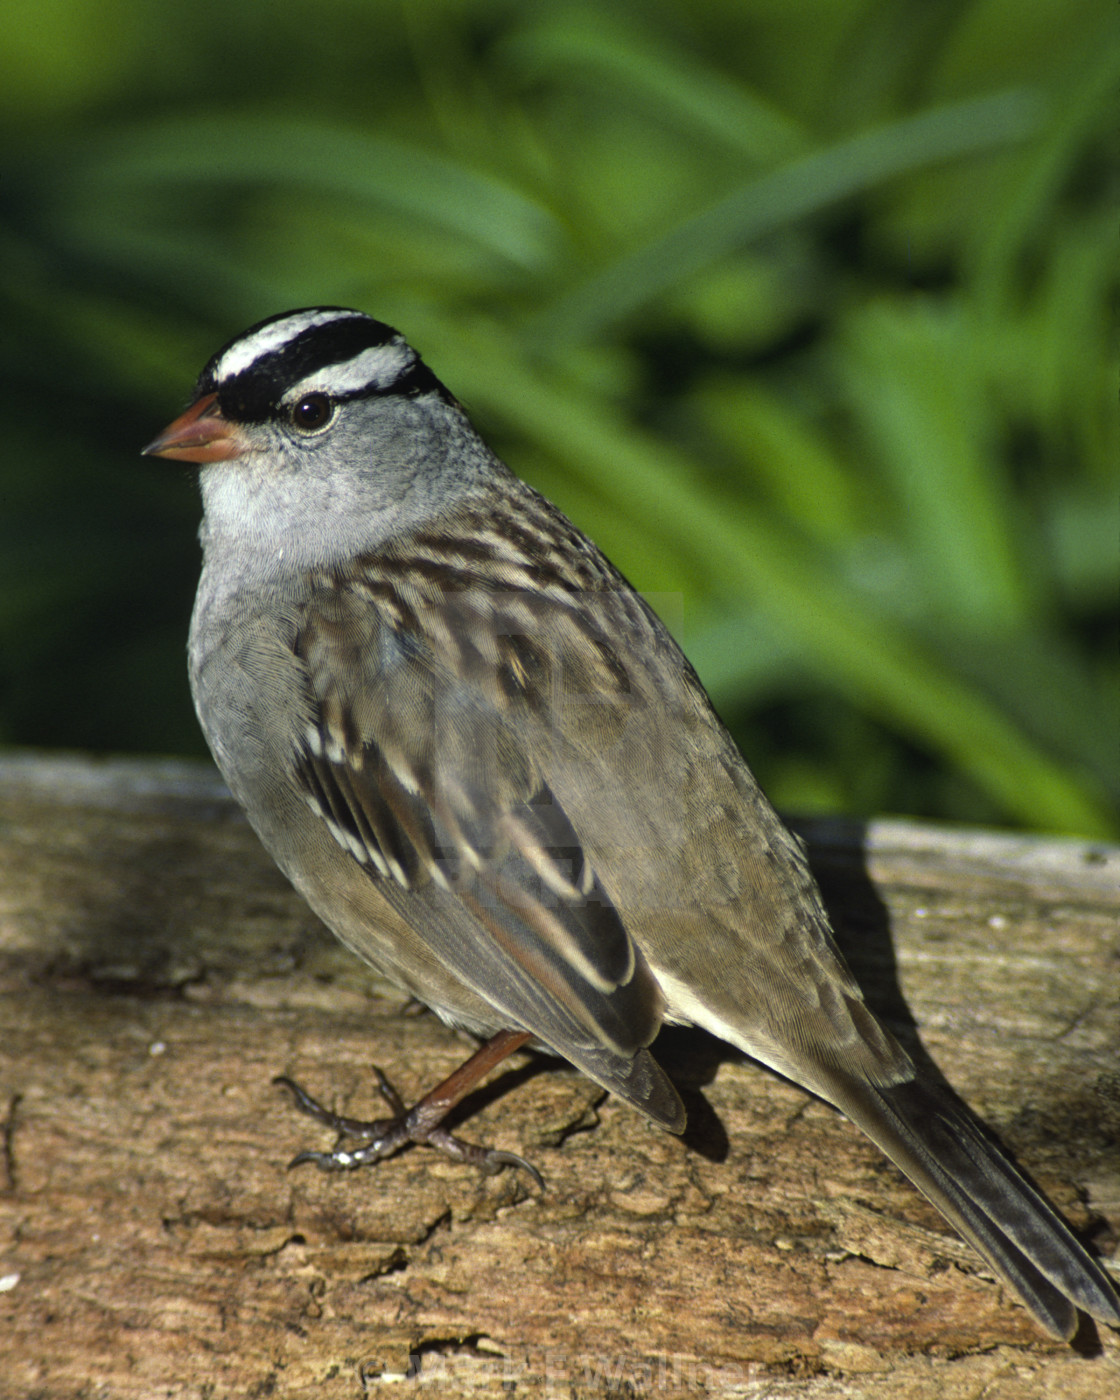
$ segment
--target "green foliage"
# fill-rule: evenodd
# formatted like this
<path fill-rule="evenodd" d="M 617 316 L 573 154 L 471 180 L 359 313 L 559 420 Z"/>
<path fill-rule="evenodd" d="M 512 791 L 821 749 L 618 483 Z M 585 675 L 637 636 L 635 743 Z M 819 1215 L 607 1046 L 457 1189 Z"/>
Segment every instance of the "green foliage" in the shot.
<path fill-rule="evenodd" d="M 1104 0 L 860 0 L 574 3 L 557 0 L 335 0 L 20 1 L 7 7 L 0 63 L 0 348 L 4 426 L 0 571 L 0 741 L 197 752 L 181 656 L 196 566 L 197 499 L 185 472 L 137 460 L 136 450 L 176 412 L 207 355 L 254 320 L 295 305 L 353 303 L 400 327 L 465 402 L 502 455 L 585 526 L 674 625 L 772 797 L 788 809 L 896 810 L 1097 835 L 1115 834 L 1120 791 L 1118 441 L 1110 315 L 1117 301 L 1115 115 L 1120 33 Z"/>

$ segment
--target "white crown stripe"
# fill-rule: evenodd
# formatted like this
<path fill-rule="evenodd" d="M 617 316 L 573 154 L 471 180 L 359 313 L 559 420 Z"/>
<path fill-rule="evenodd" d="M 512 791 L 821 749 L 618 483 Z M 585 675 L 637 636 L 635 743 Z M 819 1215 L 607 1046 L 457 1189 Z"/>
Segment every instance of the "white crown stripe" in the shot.
<path fill-rule="evenodd" d="M 218 383 L 242 373 L 263 356 L 276 351 L 284 345 L 309 329 L 336 321 L 360 318 L 359 313 L 341 310 L 314 310 L 287 317 L 263 327 L 255 334 L 239 340 L 227 349 L 214 367 L 214 378 Z"/>
<path fill-rule="evenodd" d="M 283 401 L 288 403 L 314 389 L 338 396 L 360 392 L 367 389 L 384 389 L 389 387 L 416 362 L 417 356 L 400 337 L 385 344 L 368 348 L 347 361 L 329 364 L 308 375 L 284 394 Z"/>

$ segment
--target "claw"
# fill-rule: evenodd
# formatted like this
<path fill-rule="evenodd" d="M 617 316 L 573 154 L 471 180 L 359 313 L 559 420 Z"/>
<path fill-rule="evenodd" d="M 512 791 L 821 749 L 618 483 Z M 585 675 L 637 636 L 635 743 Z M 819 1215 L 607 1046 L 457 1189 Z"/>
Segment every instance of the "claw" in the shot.
<path fill-rule="evenodd" d="M 291 1161 L 290 1168 L 310 1162 L 325 1171 L 351 1170 L 392 1155 L 413 1142 L 431 1146 L 456 1161 L 472 1163 L 488 1176 L 507 1166 L 524 1169 L 543 1192 L 545 1182 L 536 1168 L 517 1154 L 484 1147 L 458 1139 L 442 1126 L 444 1118 L 478 1080 L 494 1065 L 529 1038 L 526 1032 L 506 1031 L 494 1037 L 451 1076 L 409 1109 L 381 1069 L 374 1070 L 378 1090 L 394 1115 L 390 1118 L 362 1120 L 333 1113 L 288 1076 L 278 1075 L 271 1081 L 292 1091 L 298 1109 L 338 1133 L 339 1142 L 331 1152 L 302 1151 Z M 341 1141 L 347 1137 L 367 1139 L 362 1146 L 351 1149 L 342 1148 Z"/>

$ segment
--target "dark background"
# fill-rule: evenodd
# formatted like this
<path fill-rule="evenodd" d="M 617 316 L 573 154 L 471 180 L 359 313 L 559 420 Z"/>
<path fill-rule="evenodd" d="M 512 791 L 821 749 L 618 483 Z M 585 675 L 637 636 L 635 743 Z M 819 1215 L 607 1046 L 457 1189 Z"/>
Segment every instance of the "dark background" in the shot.
<path fill-rule="evenodd" d="M 350 303 L 402 328 L 518 471 L 557 500 L 664 610 L 773 799 L 786 810 L 912 814 L 1096 835 L 1116 834 L 1120 775 L 1116 377 L 1115 372 L 1118 24 L 1112 0 L 807 0 L 589 1 L 58 0 L 6 8 L 0 58 L 0 743 L 113 751 L 201 753 L 185 680 L 184 642 L 197 569 L 197 491 L 186 468 L 138 459 L 138 449 L 181 409 L 204 359 L 253 320 L 296 305 Z"/>

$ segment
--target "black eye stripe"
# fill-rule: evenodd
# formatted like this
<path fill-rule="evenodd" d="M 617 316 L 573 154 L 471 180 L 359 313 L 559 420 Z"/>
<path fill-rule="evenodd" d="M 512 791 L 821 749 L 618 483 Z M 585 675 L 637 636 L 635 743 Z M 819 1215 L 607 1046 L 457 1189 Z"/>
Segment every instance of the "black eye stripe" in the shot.
<path fill-rule="evenodd" d="M 454 402 L 453 397 L 436 375 L 418 358 L 404 372 L 388 384 L 373 384 L 366 388 L 332 396 L 335 403 L 343 403 L 361 399 L 394 396 L 412 398 L 424 393 L 437 392 L 446 402 Z"/>

